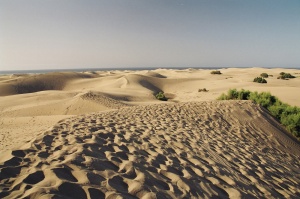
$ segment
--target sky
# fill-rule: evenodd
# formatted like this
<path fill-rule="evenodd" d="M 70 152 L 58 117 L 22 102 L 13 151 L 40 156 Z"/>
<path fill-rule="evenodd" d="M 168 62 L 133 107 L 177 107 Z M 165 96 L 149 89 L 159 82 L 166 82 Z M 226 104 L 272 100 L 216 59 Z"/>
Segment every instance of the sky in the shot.
<path fill-rule="evenodd" d="M 90 68 L 155 67 L 159 68 L 176 67 L 283 67 L 300 68 L 300 0 L 169 0 L 0 0 L 0 70 L 25 70 L 48 69 L 77 68 Z"/>

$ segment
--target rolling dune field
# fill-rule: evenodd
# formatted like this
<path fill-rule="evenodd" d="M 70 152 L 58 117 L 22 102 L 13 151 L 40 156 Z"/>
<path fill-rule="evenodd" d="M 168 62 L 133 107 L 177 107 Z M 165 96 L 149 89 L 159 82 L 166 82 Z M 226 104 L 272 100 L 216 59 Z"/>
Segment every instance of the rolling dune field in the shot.
<path fill-rule="evenodd" d="M 193 69 L 178 70 L 160 69 L 149 71 L 106 71 L 77 73 L 73 72 L 62 73 L 11 75 L 0 75 L 0 198 L 300 198 L 300 143 L 286 131 L 280 123 L 270 115 L 266 109 L 249 101 L 219 101 L 215 99 L 230 88 L 245 89 L 253 91 L 268 91 L 290 105 L 300 106 L 300 71 L 293 69 L 231 68 L 221 69 L 222 75 L 210 75 L 211 70 Z M 267 78 L 268 84 L 253 83 L 253 79 L 264 72 L 274 76 Z M 277 79 L 278 74 L 283 71 L 291 73 L 298 78 L 287 80 Z M 156 99 L 154 95 L 162 90 L 169 99 L 166 103 Z M 197 92 L 205 87 L 208 92 Z"/>

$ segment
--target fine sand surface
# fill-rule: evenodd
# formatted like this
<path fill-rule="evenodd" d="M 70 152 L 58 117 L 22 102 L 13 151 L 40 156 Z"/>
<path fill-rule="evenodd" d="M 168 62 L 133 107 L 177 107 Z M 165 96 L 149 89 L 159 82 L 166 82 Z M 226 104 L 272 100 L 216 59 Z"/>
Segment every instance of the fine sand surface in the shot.
<path fill-rule="evenodd" d="M 58 123 L 46 132 L 17 150 L 5 154 L 0 161 L 2 162 L 0 177 L 1 183 L 1 198 L 85 198 L 152 198 L 211 198 L 215 197 L 226 198 L 300 198 L 300 175 L 299 144 L 292 140 L 275 120 L 270 117 L 264 110 L 248 101 L 215 101 L 213 102 L 194 102 L 140 106 L 124 108 L 114 111 L 84 115 L 64 120 Z"/>
<path fill-rule="evenodd" d="M 118 196 L 126 198 L 209 198 L 215 197 L 228 198 L 300 198 L 300 144 L 288 134 L 276 120 L 269 116 L 266 110 L 248 101 L 216 101 L 215 99 L 230 88 L 245 89 L 253 91 L 268 91 L 290 105 L 300 106 L 300 70 L 251 68 L 243 69 L 221 69 L 222 75 L 212 75 L 210 70 L 187 69 L 182 70 L 159 69 L 151 71 L 107 71 L 78 73 L 74 72 L 41 74 L 6 75 L 0 76 L 0 198 L 71 198 L 114 198 Z M 267 78 L 268 84 L 259 84 L 251 81 L 264 72 L 274 76 Z M 153 95 L 162 90 L 170 100 L 166 102 L 157 101 Z M 280 72 L 288 72 L 298 78 L 288 80 L 276 79 Z M 209 92 L 197 92 L 205 87 Z"/>

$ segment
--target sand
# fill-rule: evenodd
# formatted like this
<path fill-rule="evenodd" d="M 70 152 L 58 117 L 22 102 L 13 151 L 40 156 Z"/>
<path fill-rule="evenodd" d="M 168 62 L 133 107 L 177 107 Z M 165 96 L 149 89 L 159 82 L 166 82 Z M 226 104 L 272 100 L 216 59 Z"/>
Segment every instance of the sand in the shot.
<path fill-rule="evenodd" d="M 179 70 L 158 69 L 153 71 L 114 71 L 75 73 L 58 73 L 35 75 L 20 75 L 0 76 L 0 145 L 0 198 L 161 198 L 285 198 L 300 198 L 300 145 L 266 110 L 248 101 L 216 101 L 217 96 L 231 88 L 241 88 L 257 91 L 268 91 L 277 96 L 284 102 L 294 105 L 300 106 L 300 78 L 285 80 L 277 79 L 278 74 L 283 71 L 300 77 L 299 70 L 250 68 L 246 69 L 221 69 L 222 75 L 211 75 L 209 70 L 197 70 L 193 69 Z M 263 71 L 274 76 L 267 79 L 268 84 L 259 84 L 251 81 Z M 156 100 L 153 94 L 163 90 L 170 99 L 167 103 Z M 204 87 L 209 92 L 197 92 Z"/>

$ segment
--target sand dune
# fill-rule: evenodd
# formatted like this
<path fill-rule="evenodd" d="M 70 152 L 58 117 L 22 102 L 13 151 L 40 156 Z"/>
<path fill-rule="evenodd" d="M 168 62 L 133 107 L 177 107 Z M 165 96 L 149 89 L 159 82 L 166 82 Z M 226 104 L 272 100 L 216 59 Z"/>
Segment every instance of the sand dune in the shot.
<path fill-rule="evenodd" d="M 235 102 L 225 102 L 202 102 L 140 106 L 119 109 L 115 111 L 85 115 L 63 120 L 19 150 L 14 150 L 3 157 L 0 175 L 1 185 L 1 198 L 46 198 L 50 197 L 61 198 L 115 198 L 119 196 L 126 198 L 207 198 L 217 197 L 226 198 L 269 198 L 300 197 L 299 187 L 300 175 L 299 144 L 287 136 L 285 132 L 275 120 L 270 117 L 264 110 L 250 102 L 239 101 Z"/>
<path fill-rule="evenodd" d="M 211 75 L 209 70 L 197 69 L 175 70 L 159 69 L 151 71 L 106 71 L 94 73 L 55 73 L 35 75 L 7 76 L 3 76 L 0 80 L 0 96 L 31 93 L 39 93 L 39 91 L 54 90 L 58 90 L 67 92 L 82 93 L 89 91 L 95 91 L 118 96 L 126 96 L 130 98 L 126 101 L 138 102 L 137 103 L 146 101 L 153 102 L 153 94 L 162 91 L 173 95 L 175 101 L 200 101 L 213 100 L 221 94 L 231 88 L 241 88 L 260 91 L 269 91 L 284 101 L 291 104 L 300 106 L 300 94 L 298 91 L 300 83 L 300 78 L 289 80 L 282 80 L 276 79 L 280 72 L 288 72 L 296 76 L 300 76 L 299 70 L 291 69 L 274 69 L 252 68 L 242 69 L 231 68 L 227 69 L 221 69 L 222 75 Z M 273 76 L 267 79 L 269 84 L 258 84 L 253 82 L 254 77 L 258 76 L 264 72 Z M 198 93 L 197 91 L 202 88 L 206 88 L 211 92 L 205 93 Z"/>
<path fill-rule="evenodd" d="M 62 90 L 67 83 L 72 80 L 77 79 L 87 78 L 91 78 L 96 75 L 94 75 L 81 73 L 75 73 L 67 72 L 69 73 L 64 72 L 66 73 L 53 73 L 33 75 L 19 75 L 21 76 L 15 75 L 11 76 L 10 80 L 2 81 L 3 83 L 0 88 L 5 92 L 0 92 L 0 96 L 2 96 L 16 94 L 32 93 L 41 91 L 50 90 Z"/>
<path fill-rule="evenodd" d="M 107 71 L 76 73 L 54 73 L 34 75 L 32 74 L 8 75 L 0 76 L 0 122 L 2 125 L 0 129 L 0 137 L 11 137 L 24 129 L 23 124 L 25 123 L 30 130 L 31 123 L 34 130 L 35 126 L 34 123 L 26 122 L 31 120 L 34 116 L 35 121 L 43 121 L 43 117 L 48 117 L 51 122 L 47 124 L 42 122 L 43 129 L 49 128 L 64 115 L 75 115 L 120 108 L 125 106 L 155 104 L 162 102 L 155 100 L 154 94 L 160 91 L 164 91 L 171 102 L 206 101 L 214 100 L 222 93 L 231 88 L 242 88 L 254 91 L 269 91 L 274 95 L 278 96 L 282 101 L 294 105 L 300 106 L 300 78 L 289 80 L 281 80 L 277 79 L 277 75 L 283 71 L 288 72 L 296 76 L 300 76 L 299 70 L 285 69 L 274 69 L 252 68 L 245 69 L 232 68 L 228 69 L 221 69 L 222 75 L 210 75 L 211 70 L 195 69 L 175 70 L 163 69 L 139 71 Z M 252 82 L 253 78 L 258 76 L 262 71 L 274 76 L 268 78 L 268 84 L 259 84 Z M 4 144 L 3 149 L 11 149 L 7 146 L 14 146 L 14 139 L 10 139 L 8 144 Z M 82 99 L 88 93 L 92 93 L 96 98 Z M 198 89 L 206 88 L 210 92 L 198 92 Z M 34 132 L 32 138 L 36 134 L 42 132 L 39 130 Z M 20 123 L 15 121 L 22 121 L 25 117 L 25 121 Z M 18 120 L 13 118 L 23 117 Z M 28 138 L 24 136 L 24 142 Z M 12 127 L 13 122 L 16 127 Z M 22 136 L 18 140 L 22 141 Z"/>
<path fill-rule="evenodd" d="M 210 70 L 195 69 L 175 70 L 163 69 L 139 71 L 124 71 L 120 70 L 78 73 L 64 73 L 8 75 L 0 76 L 0 198 L 115 198 L 119 196 L 125 198 L 286 198 L 299 198 L 300 167 L 299 160 L 300 145 L 265 110 L 249 102 L 236 101 L 222 102 L 214 100 L 222 93 L 231 88 L 242 88 L 254 91 L 268 91 L 277 96 L 284 102 L 294 105 L 300 106 L 300 70 L 251 68 L 245 69 L 231 68 L 221 69 L 222 75 L 212 75 Z M 264 72 L 274 76 L 267 78 L 268 84 L 258 84 L 251 81 Z M 298 77 L 290 80 L 277 80 L 277 75 L 282 71 L 290 73 Z M 158 101 L 154 95 L 162 90 L 170 99 L 166 102 Z M 209 92 L 197 92 L 205 87 Z"/>

